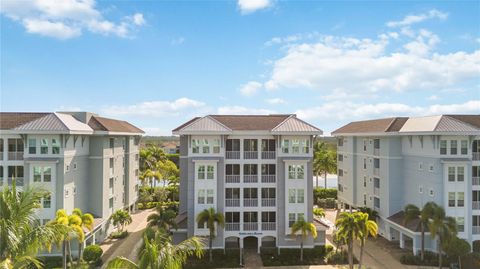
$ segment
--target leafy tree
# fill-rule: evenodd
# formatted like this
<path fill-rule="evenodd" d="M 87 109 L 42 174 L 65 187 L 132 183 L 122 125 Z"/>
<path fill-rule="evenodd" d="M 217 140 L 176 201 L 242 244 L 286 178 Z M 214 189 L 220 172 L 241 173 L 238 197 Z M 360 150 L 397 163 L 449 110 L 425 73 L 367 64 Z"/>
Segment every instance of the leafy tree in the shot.
<path fill-rule="evenodd" d="M 177 166 L 173 162 L 169 160 L 167 160 L 163 161 L 157 162 L 156 166 L 159 173 L 160 178 L 164 183 L 164 188 L 165 186 L 165 182 L 169 180 L 169 184 L 174 184 L 178 182 L 179 174 L 179 170 Z"/>
<path fill-rule="evenodd" d="M 461 269 L 462 267 L 461 258 L 465 256 L 471 252 L 471 248 L 469 242 L 464 239 L 462 239 L 456 236 L 454 236 L 445 242 L 443 247 L 446 253 L 450 258 L 454 258 L 458 259 L 459 268 Z"/>
<path fill-rule="evenodd" d="M 319 207 L 313 209 L 313 213 L 316 217 L 320 217 L 321 218 L 325 217 L 325 210 L 322 208 L 317 208 Z"/>
<path fill-rule="evenodd" d="M 210 263 L 213 259 L 212 254 L 212 248 L 213 240 L 215 236 L 215 223 L 223 228 L 225 223 L 224 216 L 221 212 L 216 212 L 214 208 L 210 208 L 204 210 L 197 215 L 197 217 L 196 221 L 199 225 L 203 225 L 207 224 L 207 228 L 209 229 L 209 257 Z"/>
<path fill-rule="evenodd" d="M 443 254 L 442 256 L 443 248 L 444 244 L 454 236 L 457 234 L 457 225 L 455 219 L 452 217 L 447 217 L 443 208 L 438 205 L 434 210 L 433 218 L 429 225 L 429 229 L 432 238 L 438 237 L 439 268 L 442 269 L 442 262 Z"/>
<path fill-rule="evenodd" d="M 353 246 L 354 240 L 358 238 L 358 237 L 361 232 L 362 228 L 355 213 L 343 212 L 339 216 L 339 217 L 336 221 L 337 230 L 336 235 L 343 240 L 347 246 L 348 251 L 348 255 L 349 269 L 353 269 Z"/>
<path fill-rule="evenodd" d="M 94 218 L 92 214 L 88 213 L 83 214 L 83 213 L 80 208 L 75 208 L 72 213 L 72 215 L 76 215 L 80 218 L 81 222 L 80 226 L 86 228 L 90 231 L 92 231 L 94 222 Z M 77 265 L 80 265 L 80 263 L 82 259 L 83 241 L 79 241 L 78 250 L 78 258 Z"/>
<path fill-rule="evenodd" d="M 420 220 L 419 226 L 420 224 L 421 240 L 421 260 L 424 261 L 425 245 L 425 233 L 433 217 L 435 209 L 439 206 L 433 202 L 427 202 L 421 210 L 416 206 L 412 204 L 406 205 L 404 209 L 405 214 L 404 223 L 407 224 L 416 219 Z"/>
<path fill-rule="evenodd" d="M 198 237 L 192 237 L 176 245 L 172 243 L 171 237 L 160 231 L 157 231 L 153 239 L 149 239 L 145 234 L 144 239 L 145 246 L 140 253 L 138 263 L 136 263 L 124 257 L 118 257 L 110 261 L 107 266 L 107 269 L 135 269 L 139 268 L 144 269 L 180 269 L 186 263 L 188 256 L 194 256 L 201 258 L 203 254 L 203 244 Z"/>
<path fill-rule="evenodd" d="M 361 241 L 360 246 L 360 251 L 359 264 L 358 268 L 361 269 L 363 255 L 364 249 L 366 242 L 366 240 L 369 236 L 376 237 L 378 232 L 378 227 L 375 221 L 374 220 L 370 220 L 368 213 L 358 212 L 355 213 L 357 219 L 356 220 L 360 226 L 360 230 L 358 235 L 358 239 Z"/>
<path fill-rule="evenodd" d="M 131 223 L 132 223 L 132 218 L 128 212 L 124 210 L 118 210 L 112 214 L 111 217 L 114 226 L 116 226 L 119 232 L 123 232 L 125 226 Z"/>
<path fill-rule="evenodd" d="M 175 211 L 169 209 L 165 210 L 162 206 L 158 205 L 157 205 L 156 209 L 156 213 L 150 214 L 147 219 L 149 227 L 150 226 L 156 226 L 166 231 L 169 231 L 171 227 L 177 229 L 177 224 L 175 220 L 176 215 Z"/>
<path fill-rule="evenodd" d="M 54 224 L 40 225 L 35 218 L 35 211 L 41 207 L 40 204 L 41 198 L 48 194 L 43 189 L 24 187 L 22 191 L 18 192 L 16 188 L 16 183 L 14 179 L 11 187 L 5 185 L 0 192 L 0 268 L 41 268 L 42 264 L 35 256 L 39 250 L 45 249 L 50 250 L 52 243 L 60 241 L 66 230 L 63 226 Z"/>
<path fill-rule="evenodd" d="M 314 146 L 314 153 L 313 170 L 316 177 L 316 187 L 318 187 L 318 177 L 323 173 L 325 177 L 325 190 L 327 187 L 327 173 L 336 173 L 337 167 L 337 159 L 336 152 L 328 149 L 326 142 L 316 142 Z"/>
<path fill-rule="evenodd" d="M 303 261 L 303 247 L 304 241 L 308 234 L 312 235 L 313 239 L 317 237 L 317 233 L 315 225 L 313 223 L 305 221 L 304 218 L 301 218 L 294 223 L 293 224 L 291 228 L 291 234 L 292 236 L 296 236 L 296 235 L 299 231 L 301 235 L 300 252 L 300 261 Z"/>
<path fill-rule="evenodd" d="M 376 221 L 378 217 L 378 212 L 368 207 L 359 207 L 358 209 L 360 212 L 367 213 L 369 217 L 369 220 Z"/>

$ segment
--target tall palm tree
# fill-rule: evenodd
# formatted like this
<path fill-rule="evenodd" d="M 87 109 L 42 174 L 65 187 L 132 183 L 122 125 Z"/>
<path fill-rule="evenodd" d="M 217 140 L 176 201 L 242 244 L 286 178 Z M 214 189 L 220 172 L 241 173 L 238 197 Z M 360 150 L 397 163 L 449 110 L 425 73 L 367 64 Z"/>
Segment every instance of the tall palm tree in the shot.
<path fill-rule="evenodd" d="M 340 238 L 342 238 L 346 244 L 348 249 L 348 255 L 349 269 L 353 269 L 353 245 L 354 241 L 358 236 L 361 231 L 361 226 L 357 220 L 355 213 L 346 212 L 342 212 L 336 222 L 337 231 L 336 235 Z"/>
<path fill-rule="evenodd" d="M 172 228 L 177 229 L 177 224 L 175 220 L 176 214 L 173 210 L 167 209 L 169 210 L 165 210 L 162 206 L 158 205 L 157 205 L 156 209 L 156 213 L 150 214 L 147 218 L 148 224 L 150 227 L 155 226 L 166 231 L 169 231 L 171 227 Z"/>
<path fill-rule="evenodd" d="M 80 242 L 83 242 L 85 237 L 85 233 L 82 227 L 82 218 L 76 214 L 68 215 L 64 209 L 59 209 L 56 213 L 56 218 L 50 223 L 57 225 L 62 225 L 69 231 L 62 235 L 62 255 L 63 259 L 62 261 L 64 269 L 68 268 L 67 267 L 67 256 L 73 265 L 73 261 L 71 247 L 71 243 L 70 245 L 72 239 L 76 239 Z"/>
<path fill-rule="evenodd" d="M 318 187 L 318 179 L 319 175 L 323 173 L 325 177 L 324 188 L 327 188 L 327 173 L 335 173 L 337 169 L 337 161 L 336 152 L 329 150 L 325 142 L 316 142 L 314 146 L 314 156 L 313 169 L 316 176 L 316 187 Z"/>
<path fill-rule="evenodd" d="M 420 220 L 419 224 L 420 228 L 421 236 L 421 260 L 424 261 L 425 245 L 425 232 L 433 217 L 435 210 L 438 206 L 435 202 L 427 202 L 421 210 L 415 205 L 411 204 L 406 205 L 404 209 L 405 214 L 404 223 L 407 224 L 412 221 L 416 219 Z"/>
<path fill-rule="evenodd" d="M 81 222 L 80 227 L 85 228 L 92 232 L 93 229 L 94 219 L 93 215 L 89 213 L 85 213 L 85 215 L 79 208 L 75 208 L 72 212 L 72 215 L 76 215 L 80 218 Z M 83 256 L 83 241 L 79 241 L 78 250 L 78 255 L 77 266 L 78 264 L 79 266 Z"/>
<path fill-rule="evenodd" d="M 173 244 L 171 237 L 161 231 L 157 231 L 153 239 L 149 239 L 145 234 L 143 239 L 145 244 L 144 248 L 140 252 L 139 259 L 137 264 L 123 257 L 118 257 L 110 261 L 107 266 L 107 269 L 128 269 L 130 268 L 135 269 L 139 268 L 144 269 L 181 269 L 189 256 L 195 256 L 199 258 L 203 256 L 203 249 L 204 245 L 198 237 L 192 237 L 176 245 Z"/>
<path fill-rule="evenodd" d="M 4 186 L 0 193 L 0 268 L 41 268 L 41 262 L 35 258 L 38 251 L 43 249 L 50 250 L 52 243 L 60 240 L 62 234 L 67 231 L 59 225 L 39 225 L 35 217 L 35 212 L 40 206 L 41 199 L 48 193 L 38 188 L 32 188 L 24 187 L 21 192 L 17 192 L 15 180 L 13 180 L 11 187 Z"/>
<path fill-rule="evenodd" d="M 378 232 L 378 227 L 375 221 L 371 220 L 370 219 L 368 213 L 358 212 L 355 213 L 358 222 L 360 226 L 360 232 L 358 236 L 358 238 L 361 242 L 360 247 L 360 252 L 359 263 L 358 268 L 361 269 L 364 247 L 366 243 L 366 240 L 369 236 L 376 237 Z"/>
<path fill-rule="evenodd" d="M 225 223 L 224 216 L 221 212 L 216 212 L 214 208 L 210 208 L 204 210 L 197 215 L 197 217 L 196 222 L 201 225 L 205 225 L 206 222 L 207 226 L 208 230 L 209 228 L 209 257 L 210 263 L 213 259 L 212 254 L 212 248 L 213 240 L 215 236 L 215 223 L 223 228 Z"/>
<path fill-rule="evenodd" d="M 439 265 L 438 265 L 440 269 L 442 268 L 442 258 L 443 247 L 444 243 L 457 234 L 457 227 L 456 220 L 452 217 L 446 217 L 445 210 L 439 206 L 434 209 L 434 213 L 432 221 L 429 224 L 429 228 L 431 235 L 432 239 L 438 236 L 438 243 Z"/>
<path fill-rule="evenodd" d="M 315 225 L 313 223 L 305 221 L 304 218 L 301 218 L 294 223 L 293 224 L 291 228 L 291 235 L 295 237 L 297 233 L 300 232 L 301 236 L 300 251 L 300 261 L 303 261 L 303 246 L 305 238 L 310 234 L 314 239 L 317 237 L 317 233 Z"/>

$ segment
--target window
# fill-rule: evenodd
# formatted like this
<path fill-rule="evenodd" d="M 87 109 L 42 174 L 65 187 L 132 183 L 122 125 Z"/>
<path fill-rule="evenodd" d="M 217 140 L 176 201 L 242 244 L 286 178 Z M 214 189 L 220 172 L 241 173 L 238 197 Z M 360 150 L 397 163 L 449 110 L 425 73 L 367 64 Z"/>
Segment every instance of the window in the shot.
<path fill-rule="evenodd" d="M 281 147 L 282 149 L 282 153 L 287 153 L 288 155 L 289 151 L 289 147 L 290 141 L 288 139 L 284 139 L 283 138 Z"/>
<path fill-rule="evenodd" d="M 457 228 L 458 232 L 464 232 L 464 230 L 465 222 L 464 217 L 457 217 L 456 220 L 457 224 Z"/>
<path fill-rule="evenodd" d="M 225 198 L 228 199 L 239 199 L 240 197 L 240 188 L 227 188 L 226 191 Z"/>
<path fill-rule="evenodd" d="M 206 203 L 209 204 L 213 204 L 214 202 L 214 190 L 212 189 L 208 189 L 207 192 L 207 198 Z"/>
<path fill-rule="evenodd" d="M 457 141 L 455 140 L 451 140 L 450 143 L 450 154 L 452 155 L 456 155 L 457 153 Z"/>
<path fill-rule="evenodd" d="M 77 164 L 75 161 L 73 164 L 73 169 L 76 170 L 77 168 Z M 125 163 L 123 159 L 123 165 L 124 167 L 124 163 Z"/>
<path fill-rule="evenodd" d="M 109 161 L 110 174 L 114 174 L 114 158 L 110 158 Z"/>
<path fill-rule="evenodd" d="M 258 199 L 258 193 L 257 188 L 244 188 L 244 198 L 247 199 Z"/>
<path fill-rule="evenodd" d="M 457 195 L 457 206 L 460 207 L 464 207 L 464 192 L 458 192 Z"/>
<path fill-rule="evenodd" d="M 210 152 L 209 140 L 208 139 L 204 139 L 203 142 L 202 149 L 202 153 L 205 154 L 209 154 Z"/>
<path fill-rule="evenodd" d="M 296 201 L 295 197 L 296 193 L 295 189 L 289 189 L 289 203 L 295 203 L 295 199 Z"/>
<path fill-rule="evenodd" d="M 113 149 L 114 147 L 115 142 L 115 138 L 110 138 L 109 141 L 109 145 L 110 149 Z"/>
<path fill-rule="evenodd" d="M 268 224 L 268 222 L 272 223 L 276 221 L 276 212 L 262 212 L 262 222 L 267 222 Z"/>
<path fill-rule="evenodd" d="M 365 175 L 363 178 L 363 186 L 366 187 L 367 182 L 366 177 Z"/>
<path fill-rule="evenodd" d="M 275 140 L 271 139 L 262 139 L 262 151 L 265 152 L 274 152 L 275 150 Z"/>
<path fill-rule="evenodd" d="M 365 207 L 367 203 L 367 196 L 365 193 L 363 196 L 363 203 Z"/>
<path fill-rule="evenodd" d="M 33 181 L 36 182 L 41 182 L 41 174 L 42 172 L 41 167 L 33 167 Z"/>
<path fill-rule="evenodd" d="M 380 199 L 376 197 L 374 197 L 374 207 L 379 208 L 380 208 Z"/>
<path fill-rule="evenodd" d="M 276 169 L 275 164 L 262 164 L 261 168 L 262 170 L 262 175 L 275 175 L 276 173 Z"/>
<path fill-rule="evenodd" d="M 0 155 L 1 153 L 3 157 L 3 155 L 4 150 L 3 139 L 0 139 Z"/>
<path fill-rule="evenodd" d="M 44 138 L 45 139 L 41 139 L 40 149 L 40 153 L 43 154 L 48 154 L 48 140 Z"/>
<path fill-rule="evenodd" d="M 239 223 L 240 221 L 240 212 L 226 212 L 225 215 L 225 222 L 228 223 Z"/>
<path fill-rule="evenodd" d="M 302 189 L 298 189 L 297 192 L 297 203 L 304 203 L 304 190 Z"/>
<path fill-rule="evenodd" d="M 450 182 L 454 182 L 455 180 L 455 167 L 448 167 L 448 181 Z"/>
<path fill-rule="evenodd" d="M 434 172 L 434 165 L 433 164 L 429 164 L 429 172 Z"/>
<path fill-rule="evenodd" d="M 295 215 L 295 213 L 290 213 L 288 214 L 289 218 L 289 227 L 292 227 L 296 220 Z"/>
<path fill-rule="evenodd" d="M 367 150 L 367 141 L 365 138 L 363 141 L 363 151 L 366 152 Z"/>
<path fill-rule="evenodd" d="M 109 199 L 109 208 L 113 208 L 113 204 L 114 200 L 113 197 Z"/>
<path fill-rule="evenodd" d="M 304 165 L 289 165 L 288 168 L 288 178 L 291 179 L 304 179 Z"/>
<path fill-rule="evenodd" d="M 363 169 L 366 170 L 367 168 L 367 160 L 365 157 L 363 160 Z"/>
<path fill-rule="evenodd" d="M 304 166 L 302 165 L 297 165 L 297 179 L 303 179 L 304 177 Z"/>
<path fill-rule="evenodd" d="M 52 154 L 59 154 L 60 152 L 60 146 L 59 141 L 55 138 L 53 138 L 52 141 Z"/>
<path fill-rule="evenodd" d="M 205 167 L 204 165 L 200 165 L 198 168 L 197 174 L 197 178 L 200 180 L 206 179 L 205 178 Z"/>
<path fill-rule="evenodd" d="M 205 229 L 206 227 L 206 222 L 200 223 L 202 222 L 198 222 L 197 224 L 197 228 L 200 229 Z"/>
<path fill-rule="evenodd" d="M 298 139 L 292 139 L 292 153 L 295 154 L 299 154 L 300 152 L 300 140 Z"/>
<path fill-rule="evenodd" d="M 442 155 L 446 155 L 447 153 L 447 141 L 445 140 L 440 140 L 440 154 Z"/>
<path fill-rule="evenodd" d="M 463 155 L 467 155 L 468 153 L 468 141 L 466 140 L 461 140 L 461 154 Z"/>
<path fill-rule="evenodd" d="M 135 157 L 135 161 L 139 161 L 139 154 L 136 154 Z"/>
<path fill-rule="evenodd" d="M 434 190 L 433 189 L 429 189 L 429 195 L 432 197 L 434 197 Z"/>
<path fill-rule="evenodd" d="M 66 169 L 65 167 L 66 172 L 69 172 L 70 170 L 70 165 L 66 165 Z"/>
<path fill-rule="evenodd" d="M 451 207 L 455 207 L 455 192 L 448 192 L 448 206 Z"/>
<path fill-rule="evenodd" d="M 192 153 L 199 153 L 199 141 L 195 139 L 192 139 Z"/>
<path fill-rule="evenodd" d="M 244 175 L 258 175 L 258 165 L 256 164 L 244 164 Z"/>
<path fill-rule="evenodd" d="M 240 139 L 227 139 L 226 144 L 226 151 L 240 151 Z"/>
<path fill-rule="evenodd" d="M 8 151 L 13 153 L 14 152 L 22 152 L 24 151 L 23 144 L 23 140 L 21 139 L 8 139 Z M 3 142 L 2 144 L 2 153 L 3 151 Z"/>
<path fill-rule="evenodd" d="M 419 162 L 418 165 L 418 170 L 423 170 L 423 162 Z"/>
<path fill-rule="evenodd" d="M 258 151 L 258 140 L 254 139 L 244 139 L 244 151 L 248 152 L 250 151 L 254 151 L 254 152 Z"/>
<path fill-rule="evenodd" d="M 344 172 L 343 174 L 343 169 L 338 169 L 338 176 L 343 176 Z"/>
<path fill-rule="evenodd" d="M 380 149 L 380 139 L 374 139 L 374 149 Z"/>
<path fill-rule="evenodd" d="M 205 190 L 198 190 L 198 204 L 205 204 Z"/>
<path fill-rule="evenodd" d="M 24 176 L 24 167 L 22 166 L 8 166 L 8 178 L 23 178 Z M 17 181 L 17 185 L 19 184 Z"/>
<path fill-rule="evenodd" d="M 276 192 L 275 188 L 262 188 L 261 191 L 262 199 L 272 199 L 276 198 Z"/>
<path fill-rule="evenodd" d="M 295 179 L 295 169 L 294 165 L 289 165 L 288 170 L 288 178 L 291 179 Z"/>
<path fill-rule="evenodd" d="M 380 159 L 376 158 L 374 160 L 374 168 L 375 168 L 379 169 L 380 167 Z"/>
<path fill-rule="evenodd" d="M 240 175 L 240 165 L 238 164 L 227 164 L 226 167 L 226 175 Z"/>
<path fill-rule="evenodd" d="M 43 199 L 43 208 L 51 208 L 51 196 L 50 194 L 46 196 Z"/>
<path fill-rule="evenodd" d="M 257 212 L 244 212 L 244 222 L 247 223 L 254 223 L 258 222 L 258 219 Z"/>
<path fill-rule="evenodd" d="M 461 167 L 457 167 L 457 181 L 459 182 L 463 182 L 464 180 L 464 167 L 460 166 Z"/>
<path fill-rule="evenodd" d="M 214 179 L 214 166 L 212 165 L 208 165 L 207 168 L 207 179 Z"/>
<path fill-rule="evenodd" d="M 422 194 L 423 194 L 423 185 L 419 185 L 419 193 Z"/>
<path fill-rule="evenodd" d="M 310 145 L 310 140 L 308 139 L 304 140 L 301 140 L 302 153 L 304 154 L 308 154 L 309 153 Z"/>
<path fill-rule="evenodd" d="M 337 143 L 338 141 L 338 146 L 341 147 L 343 146 L 344 140 L 343 138 L 338 138 L 338 139 Z"/>
<path fill-rule="evenodd" d="M 380 179 L 378 178 L 374 178 L 374 188 L 380 188 Z"/>
<path fill-rule="evenodd" d="M 213 153 L 217 154 L 220 153 L 220 140 L 218 139 L 214 139 L 213 142 Z"/>
<path fill-rule="evenodd" d="M 298 213 L 297 216 L 297 220 L 304 220 L 304 213 Z"/>
<path fill-rule="evenodd" d="M 51 171 L 51 167 L 43 167 L 43 181 L 46 182 L 51 182 L 52 175 Z"/>
<path fill-rule="evenodd" d="M 36 154 L 36 139 L 30 139 L 28 140 L 29 154 Z M 3 147 L 3 142 L 2 145 Z"/>
<path fill-rule="evenodd" d="M 338 154 L 338 160 L 339 162 L 343 162 L 343 155 L 342 154 Z"/>

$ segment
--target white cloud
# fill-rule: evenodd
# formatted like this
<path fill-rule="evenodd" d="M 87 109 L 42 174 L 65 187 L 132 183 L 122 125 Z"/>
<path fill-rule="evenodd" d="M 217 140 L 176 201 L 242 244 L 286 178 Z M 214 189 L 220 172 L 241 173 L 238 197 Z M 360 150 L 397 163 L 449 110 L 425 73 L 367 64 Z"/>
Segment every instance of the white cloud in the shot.
<path fill-rule="evenodd" d="M 145 131 L 145 135 L 150 136 L 171 136 L 172 134 L 170 130 L 170 128 L 149 127 L 144 127 L 140 128 L 144 131 Z"/>
<path fill-rule="evenodd" d="M 438 95 L 432 95 L 428 97 L 427 100 L 434 101 L 439 99 Z"/>
<path fill-rule="evenodd" d="M 278 98 L 273 98 L 271 99 L 267 99 L 266 102 L 273 105 L 281 104 L 285 104 L 287 103 L 284 99 Z"/>
<path fill-rule="evenodd" d="M 187 113 L 191 112 L 200 111 L 203 109 L 207 109 L 205 103 L 187 98 L 180 98 L 173 101 L 148 101 L 130 105 L 119 106 L 115 105 L 102 108 L 102 113 L 107 115 L 114 116 L 141 116 L 160 117 L 164 118 L 174 116 L 179 116 L 183 113 Z"/>
<path fill-rule="evenodd" d="M 262 88 L 262 84 L 256 81 L 251 81 L 245 84 L 246 85 L 241 86 L 240 91 L 242 95 L 247 96 L 251 96 L 255 94 Z"/>
<path fill-rule="evenodd" d="M 52 0 L 27 0 L 23 1 L 9 0 L 4 0 L 1 5 L 0 12 L 7 17 L 22 24 L 25 28 L 27 32 L 60 39 L 67 39 L 80 36 L 84 30 L 105 35 L 115 35 L 121 37 L 131 37 L 133 32 L 139 27 L 146 23 L 142 13 L 138 13 L 123 17 L 119 22 L 115 22 L 105 19 L 101 11 L 96 8 L 95 0 L 64 0 L 60 1 Z"/>
<path fill-rule="evenodd" d="M 389 27 L 401 27 L 408 26 L 414 24 L 419 23 L 426 20 L 436 18 L 443 20 L 447 19 L 448 15 L 449 14 L 435 9 L 433 9 L 425 13 L 412 15 L 407 15 L 403 20 L 399 21 L 391 21 L 386 24 Z"/>
<path fill-rule="evenodd" d="M 273 3 L 269 0 L 238 0 L 237 4 L 242 14 L 247 14 L 252 13 L 258 10 L 264 9 L 270 6 Z"/>
<path fill-rule="evenodd" d="M 261 109 L 251 108 L 240 106 L 222 106 L 224 107 L 219 107 L 217 110 L 217 114 L 234 115 L 246 114 L 246 115 L 267 114 L 271 114 L 275 113 L 274 111 L 266 109 Z"/>

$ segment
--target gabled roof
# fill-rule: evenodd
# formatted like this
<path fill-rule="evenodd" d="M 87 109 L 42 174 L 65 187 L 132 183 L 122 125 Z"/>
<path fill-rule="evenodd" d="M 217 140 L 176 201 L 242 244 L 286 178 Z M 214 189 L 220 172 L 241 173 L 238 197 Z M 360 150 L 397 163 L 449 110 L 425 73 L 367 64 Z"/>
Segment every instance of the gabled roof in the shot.
<path fill-rule="evenodd" d="M 288 133 L 292 132 L 297 133 L 301 132 L 310 133 L 318 133 L 322 134 L 323 132 L 319 129 L 309 124 L 304 121 L 297 118 L 293 116 L 290 116 L 285 120 L 274 128 L 272 129 L 272 133 Z"/>
<path fill-rule="evenodd" d="M 1 130 L 5 130 L 12 129 L 31 121 L 45 116 L 51 113 L 41 113 L 19 112 L 0 112 L 0 128 Z"/>
<path fill-rule="evenodd" d="M 400 117 L 394 117 L 392 118 L 388 118 L 369 120 L 352 122 L 332 132 L 332 134 L 363 133 L 376 133 L 397 132 L 401 128 L 408 118 Z"/>
<path fill-rule="evenodd" d="M 92 116 L 88 123 L 88 124 L 93 130 L 98 131 L 114 132 L 129 133 L 139 133 L 143 135 L 144 131 L 133 125 L 125 121 L 112 119 L 103 117 L 96 116 Z"/>
<path fill-rule="evenodd" d="M 94 131 L 87 125 L 77 120 L 70 115 L 57 113 L 51 113 L 44 116 L 23 124 L 12 129 L 14 130 L 24 132 L 49 132 L 72 133 L 81 133 L 90 134 Z"/>
<path fill-rule="evenodd" d="M 405 216 L 404 211 L 400 211 L 392 215 L 386 219 L 400 226 L 413 232 L 420 232 L 420 219 L 418 218 L 411 220 L 406 223 L 405 222 Z"/>
<path fill-rule="evenodd" d="M 442 116 L 434 116 L 409 118 L 399 132 L 403 133 L 426 132 L 471 132 L 480 131 L 480 128 L 477 128 L 469 124 L 457 119 L 450 116 L 440 115 Z"/>
<path fill-rule="evenodd" d="M 207 117 L 200 118 L 183 127 L 182 130 L 184 132 L 195 132 L 199 131 L 203 132 L 224 133 L 228 133 L 232 131 L 232 130 L 212 117 L 210 116 L 205 116 Z"/>
<path fill-rule="evenodd" d="M 215 119 L 231 129 L 235 131 L 252 131 L 271 130 L 287 119 L 291 115 L 210 115 Z"/>

